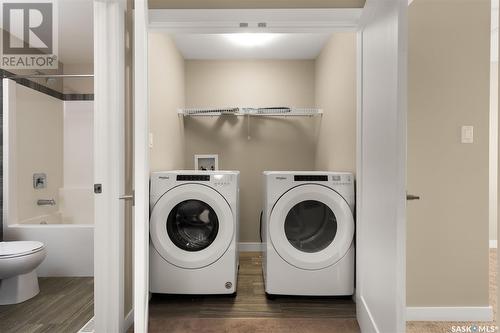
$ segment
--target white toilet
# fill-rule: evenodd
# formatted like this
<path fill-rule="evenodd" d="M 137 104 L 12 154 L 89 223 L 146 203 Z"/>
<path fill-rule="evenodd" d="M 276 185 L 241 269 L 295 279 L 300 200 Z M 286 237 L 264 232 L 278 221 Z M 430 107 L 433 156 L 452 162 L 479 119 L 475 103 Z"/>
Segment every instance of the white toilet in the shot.
<path fill-rule="evenodd" d="M 10 241 L 8 242 L 0 242 L 0 305 L 15 304 L 23 302 L 37 295 L 39 291 L 38 279 L 36 269 L 46 257 L 46 250 L 43 243 L 35 241 Z"/>

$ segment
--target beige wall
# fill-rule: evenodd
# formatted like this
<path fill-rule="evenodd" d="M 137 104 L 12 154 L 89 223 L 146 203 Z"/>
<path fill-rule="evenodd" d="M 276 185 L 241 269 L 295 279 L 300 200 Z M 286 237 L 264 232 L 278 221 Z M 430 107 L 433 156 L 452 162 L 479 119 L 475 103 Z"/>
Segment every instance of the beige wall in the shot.
<path fill-rule="evenodd" d="M 319 118 L 250 118 L 250 140 L 247 131 L 248 119 L 241 117 L 219 117 L 209 118 L 198 117 L 185 119 L 186 155 L 186 168 L 194 168 L 193 154 L 219 154 L 219 165 L 220 169 L 241 171 L 240 196 L 240 242 L 259 242 L 259 216 L 262 204 L 262 170 L 313 170 L 316 141 L 316 134 Z M 261 60 L 259 61 L 186 61 L 186 106 L 191 107 L 223 107 L 246 106 L 253 107 L 282 106 L 310 107 L 315 105 L 314 82 L 314 61 L 279 61 Z"/>
<path fill-rule="evenodd" d="M 154 9 L 179 8 L 189 8 L 193 9 L 206 8 L 359 8 L 364 7 L 365 0 L 149 0 L 149 8 Z"/>
<path fill-rule="evenodd" d="M 19 221 L 29 218 L 58 211 L 59 207 L 58 192 L 63 186 L 63 102 L 57 99 L 20 85 L 16 85 L 16 112 L 17 184 L 18 216 Z M 33 173 L 47 173 L 47 188 L 35 190 L 33 186 Z M 36 206 L 37 199 L 56 199 L 57 206 Z"/>
<path fill-rule="evenodd" d="M 150 113 L 150 129 L 153 136 L 153 147 L 151 151 L 151 170 L 156 171 L 180 169 L 184 168 L 184 139 L 182 118 L 177 115 L 177 109 L 184 107 L 185 102 L 184 85 L 184 60 L 178 51 L 173 41 L 168 35 L 160 33 L 149 33 L 149 47 Z"/>
<path fill-rule="evenodd" d="M 408 202 L 407 277 L 407 305 L 412 306 L 488 306 L 488 174 L 490 42 L 490 3 L 486 0 L 441 1 L 431 0 L 415 0 L 409 10 L 409 74 L 408 153 L 408 192 L 421 195 L 421 200 Z M 462 125 L 474 125 L 475 144 L 460 144 L 460 129 Z"/>
<path fill-rule="evenodd" d="M 322 170 L 349 171 L 354 173 L 356 169 L 356 102 L 357 98 L 356 91 L 356 63 L 357 53 L 355 33 L 335 33 L 330 39 L 316 61 L 316 80 L 315 84 L 316 90 L 316 106 L 324 110 L 316 150 L 316 170 Z"/>

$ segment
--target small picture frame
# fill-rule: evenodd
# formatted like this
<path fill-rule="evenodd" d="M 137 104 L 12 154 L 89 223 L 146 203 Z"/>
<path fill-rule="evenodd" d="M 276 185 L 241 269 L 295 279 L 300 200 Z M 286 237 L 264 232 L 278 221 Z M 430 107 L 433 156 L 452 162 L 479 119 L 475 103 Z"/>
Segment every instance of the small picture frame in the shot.
<path fill-rule="evenodd" d="M 216 154 L 212 154 L 208 155 L 195 155 L 194 158 L 195 170 L 200 171 L 215 171 L 219 169 L 218 162 L 218 155 Z"/>

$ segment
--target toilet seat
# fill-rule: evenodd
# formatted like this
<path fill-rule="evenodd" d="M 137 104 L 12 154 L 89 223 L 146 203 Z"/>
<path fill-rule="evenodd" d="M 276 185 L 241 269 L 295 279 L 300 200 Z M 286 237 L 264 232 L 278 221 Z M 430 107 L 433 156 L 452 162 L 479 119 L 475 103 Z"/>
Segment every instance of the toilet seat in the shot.
<path fill-rule="evenodd" d="M 9 241 L 5 242 L 0 242 L 0 260 L 3 259 L 18 257 L 25 256 L 34 253 L 38 252 L 44 248 L 44 244 L 40 242 L 36 241 Z"/>

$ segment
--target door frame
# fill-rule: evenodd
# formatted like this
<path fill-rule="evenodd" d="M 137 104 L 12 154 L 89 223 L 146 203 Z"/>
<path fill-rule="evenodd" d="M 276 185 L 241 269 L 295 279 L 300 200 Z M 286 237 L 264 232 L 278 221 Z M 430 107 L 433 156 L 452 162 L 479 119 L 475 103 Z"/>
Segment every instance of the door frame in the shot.
<path fill-rule="evenodd" d="M 124 37 L 126 4 L 124 0 L 94 0 L 94 141 L 94 182 L 101 185 L 101 192 L 95 190 L 95 220 L 94 243 L 94 332 L 122 332 L 126 330 L 124 311 L 124 246 L 125 242 L 124 203 L 118 198 L 123 195 L 125 190 L 124 181 L 124 151 L 125 79 L 124 75 L 125 41 Z"/>
<path fill-rule="evenodd" d="M 265 32 L 286 33 L 306 32 L 310 33 L 319 32 L 323 33 L 349 31 L 358 32 L 358 129 L 363 115 L 361 83 L 364 77 L 361 72 L 362 38 L 362 30 L 367 19 L 373 13 L 367 5 L 376 7 L 379 0 L 367 0 L 366 8 L 352 9 L 230 9 L 196 9 L 148 10 L 147 0 L 135 0 L 135 115 L 140 118 L 140 125 L 136 119 L 135 134 L 141 137 L 136 139 L 135 154 L 140 153 L 143 159 L 136 164 L 135 179 L 136 188 L 135 258 L 135 279 L 134 284 L 135 330 L 140 331 L 147 331 L 148 319 L 149 274 L 148 267 L 149 233 L 148 212 L 149 206 L 147 189 L 143 186 L 147 183 L 149 175 L 149 153 L 148 136 L 149 130 L 148 87 L 148 47 L 147 40 L 149 31 L 158 31 L 182 33 L 221 33 L 242 32 L 238 27 L 240 22 L 249 22 L 251 27 L 256 23 L 264 21 L 274 21 L 279 23 L 267 27 Z M 406 204 L 404 195 L 406 186 L 405 172 L 406 146 L 406 89 L 405 78 L 406 64 L 396 64 L 404 73 L 398 80 L 401 85 L 395 93 L 404 96 L 398 102 L 397 111 L 399 115 L 397 124 L 388 124 L 388 129 L 395 132 L 399 142 L 396 159 L 398 174 L 390 184 L 398 193 L 403 192 L 402 198 L 397 198 L 393 216 L 401 225 L 397 232 L 398 241 L 397 266 L 398 285 L 396 287 L 398 296 L 397 323 L 398 330 L 404 331 L 406 306 L 404 302 L 405 286 L 405 216 Z M 361 152 L 363 148 L 361 141 L 362 137 L 358 130 L 358 155 L 357 167 L 359 171 L 363 161 Z M 370 330 L 366 325 L 367 331 L 379 332 L 371 316 Z M 390 0 L 389 3 L 397 3 L 401 6 L 408 4 L 407 0 Z M 399 33 L 400 42 L 404 44 L 406 40 L 402 36 L 404 28 Z M 358 195 L 362 190 L 362 183 L 356 184 Z M 362 285 L 363 277 L 358 275 L 357 281 Z M 362 213 L 362 204 L 357 209 L 357 213 Z M 250 28 L 250 31 L 258 31 L 259 28 Z M 141 188 L 140 195 L 137 191 L 138 184 Z M 401 17 L 404 23 L 407 17 Z M 145 110 L 139 114 L 136 110 Z"/>
<path fill-rule="evenodd" d="M 150 173 L 149 152 L 149 99 L 148 76 L 148 0 L 134 0 L 134 84 L 134 179 L 135 201 L 133 236 L 134 250 L 134 327 L 134 332 L 148 332 L 149 294 L 149 177 Z"/>

